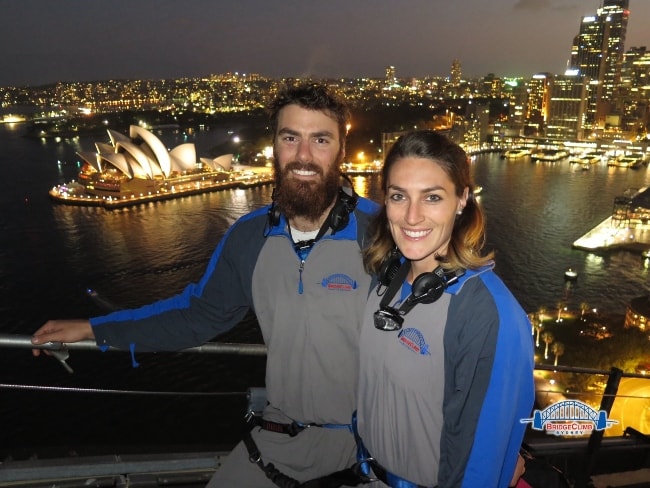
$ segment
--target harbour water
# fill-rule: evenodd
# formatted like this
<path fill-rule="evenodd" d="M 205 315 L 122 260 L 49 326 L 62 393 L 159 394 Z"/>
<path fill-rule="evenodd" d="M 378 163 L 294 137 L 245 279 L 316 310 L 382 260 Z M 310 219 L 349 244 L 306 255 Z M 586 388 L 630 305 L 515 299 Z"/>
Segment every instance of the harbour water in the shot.
<path fill-rule="evenodd" d="M 87 317 L 101 312 L 85 293 L 91 287 L 119 305 L 134 307 L 179 292 L 188 282 L 198 280 L 220 237 L 239 216 L 270 201 L 272 187 L 234 189 L 114 210 L 58 205 L 48 200 L 48 188 L 74 179 L 78 170 L 75 150 L 92 150 L 99 136 L 57 141 L 24 138 L 24 125 L 0 125 L 0 210 L 0 333 L 29 334 L 49 318 Z M 133 368 L 128 354 L 73 351 L 68 362 L 75 371 L 71 376 L 52 358 L 33 359 L 27 350 L 4 349 L 0 350 L 0 457 L 42 455 L 47 451 L 88 453 L 122 451 L 128 446 L 167 449 L 170 444 L 189 449 L 197 446 L 228 447 L 238 438 L 247 387 L 262 385 L 264 359 L 228 356 L 164 354 L 138 356 L 140 367 Z M 593 165 L 590 171 L 578 171 L 566 161 L 533 164 L 529 159 L 505 160 L 491 153 L 476 156 L 471 165 L 476 182 L 484 188 L 479 197 L 488 215 L 488 248 L 496 251 L 497 271 L 528 312 L 565 306 L 577 309 L 583 302 L 606 313 L 623 314 L 629 299 L 648 293 L 648 263 L 640 254 L 624 251 L 594 254 L 572 249 L 570 244 L 611 213 L 614 199 L 628 189 L 649 186 L 650 175 L 645 167 L 635 170 Z M 198 156 L 209 156 L 210 149 L 228 135 L 225 129 L 186 134 L 177 130 L 157 134 L 171 147 L 182 142 L 196 142 Z M 359 194 L 378 199 L 378 176 L 352 178 Z M 260 340 L 251 320 L 228 336 L 230 341 Z M 116 390 L 168 392 L 163 395 L 117 395 Z M 563 271 L 570 266 L 580 273 L 576 282 L 565 282 Z M 19 389 L 8 386 L 22 384 L 40 387 L 36 389 Z M 191 397 L 175 394 L 190 391 Z M 53 386 L 67 391 L 44 389 Z"/>

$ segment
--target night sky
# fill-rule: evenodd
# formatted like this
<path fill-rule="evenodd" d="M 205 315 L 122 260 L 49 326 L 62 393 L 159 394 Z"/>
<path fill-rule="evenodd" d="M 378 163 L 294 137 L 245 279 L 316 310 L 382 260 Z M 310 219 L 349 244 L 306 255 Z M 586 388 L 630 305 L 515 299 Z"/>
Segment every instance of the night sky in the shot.
<path fill-rule="evenodd" d="M 398 77 L 446 76 L 455 57 L 461 61 L 464 77 L 475 77 L 493 73 L 499 76 L 529 76 L 538 72 L 564 73 L 573 38 L 578 33 L 581 16 L 595 13 L 602 0 L 202 0 L 0 0 L 0 85 L 38 85 L 61 81 L 89 81 L 105 79 L 152 79 L 192 77 L 229 72 L 256 73 L 271 77 L 296 76 L 333 77 L 381 77 L 387 65 L 395 65 Z M 626 47 L 650 45 L 650 0 L 631 0 Z"/>

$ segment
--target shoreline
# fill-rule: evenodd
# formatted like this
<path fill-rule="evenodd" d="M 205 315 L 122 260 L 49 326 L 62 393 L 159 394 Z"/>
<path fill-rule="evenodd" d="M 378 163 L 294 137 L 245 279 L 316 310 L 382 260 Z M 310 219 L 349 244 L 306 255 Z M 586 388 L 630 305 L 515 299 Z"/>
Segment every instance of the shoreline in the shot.
<path fill-rule="evenodd" d="M 224 181 L 205 180 L 196 182 L 183 188 L 174 188 L 170 190 L 165 187 L 158 188 L 155 193 L 122 195 L 121 197 L 109 195 L 96 195 L 90 194 L 85 191 L 79 194 L 69 193 L 66 185 L 60 185 L 51 189 L 48 193 L 51 200 L 59 204 L 75 206 L 84 206 L 103 207 L 107 209 L 114 209 L 137 205 L 150 202 L 163 201 L 188 196 L 236 188 L 246 188 L 273 184 L 274 180 L 272 172 L 265 171 L 248 178 L 231 179 Z"/>

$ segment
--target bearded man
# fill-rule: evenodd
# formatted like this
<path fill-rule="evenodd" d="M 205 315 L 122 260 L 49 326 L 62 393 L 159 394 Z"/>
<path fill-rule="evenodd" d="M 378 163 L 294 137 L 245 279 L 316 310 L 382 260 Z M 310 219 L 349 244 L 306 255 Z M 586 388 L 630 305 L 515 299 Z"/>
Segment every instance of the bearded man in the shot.
<path fill-rule="evenodd" d="M 349 111 L 345 103 L 322 85 L 307 84 L 282 88 L 269 106 L 274 142 L 275 187 L 273 204 L 242 217 L 230 228 L 217 247 L 201 280 L 189 286 L 179 295 L 133 310 L 124 310 L 88 320 L 50 320 L 34 333 L 33 344 L 94 339 L 98 345 L 133 351 L 173 351 L 201 345 L 234 327 L 251 310 L 255 311 L 267 348 L 266 390 L 268 405 L 245 439 L 236 446 L 207 486 L 212 487 L 268 488 L 304 482 L 345 471 L 355 462 L 356 445 L 349 425 L 356 402 L 359 330 L 371 279 L 364 270 L 361 254 L 367 223 L 378 208 L 372 201 L 357 197 L 349 186 L 340 186 L 339 168 L 344 156 Z"/>

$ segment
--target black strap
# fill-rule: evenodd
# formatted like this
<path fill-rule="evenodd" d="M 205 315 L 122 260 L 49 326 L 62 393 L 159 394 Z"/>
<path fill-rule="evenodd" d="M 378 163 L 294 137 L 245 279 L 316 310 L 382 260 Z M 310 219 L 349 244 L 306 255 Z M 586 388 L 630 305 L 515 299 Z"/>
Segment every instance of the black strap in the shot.
<path fill-rule="evenodd" d="M 411 263 L 409 260 L 405 260 L 401 265 L 393 278 L 392 278 L 390 283 L 386 292 L 383 296 L 380 303 L 380 308 L 385 308 L 389 306 L 389 303 L 394 297 L 406 278 L 411 267 Z M 411 306 L 408 311 L 412 308 Z"/>
<path fill-rule="evenodd" d="M 265 430 L 288 435 L 294 437 L 307 428 L 314 427 L 327 427 L 322 424 L 314 423 L 302 424 L 295 421 L 288 423 L 280 423 L 267 420 L 259 415 L 251 415 L 247 422 L 251 423 L 250 427 L 254 426 L 258 426 Z"/>

